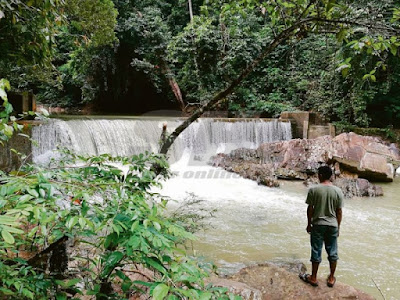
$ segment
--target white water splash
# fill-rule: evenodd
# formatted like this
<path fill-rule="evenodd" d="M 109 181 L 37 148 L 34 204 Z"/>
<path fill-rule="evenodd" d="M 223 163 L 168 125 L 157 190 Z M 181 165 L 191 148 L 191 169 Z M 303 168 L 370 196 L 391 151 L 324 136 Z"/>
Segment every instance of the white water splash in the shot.
<path fill-rule="evenodd" d="M 113 119 L 85 119 L 83 120 L 52 120 L 45 124 L 34 127 L 32 137 L 38 142 L 38 146 L 33 148 L 33 159 L 35 163 L 47 163 L 55 154 L 54 150 L 58 147 L 65 147 L 79 154 L 99 155 L 105 153 L 117 156 L 128 156 L 141 153 L 145 151 L 158 152 L 160 145 L 160 140 L 163 124 L 167 124 L 167 130 L 169 134 L 182 122 L 176 119 L 163 120 Z M 185 149 L 189 149 L 192 161 L 206 160 L 211 156 L 221 152 L 228 152 L 239 147 L 256 148 L 260 143 L 291 139 L 291 127 L 289 123 L 276 120 L 272 121 L 238 121 L 234 122 L 210 119 L 200 119 L 189 126 L 177 139 L 170 150 L 169 155 L 172 162 L 177 161 L 181 159 Z"/>

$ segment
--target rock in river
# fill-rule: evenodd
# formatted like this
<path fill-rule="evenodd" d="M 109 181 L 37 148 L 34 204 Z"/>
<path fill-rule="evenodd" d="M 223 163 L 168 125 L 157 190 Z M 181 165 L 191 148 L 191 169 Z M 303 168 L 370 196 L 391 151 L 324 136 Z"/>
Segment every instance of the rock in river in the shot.
<path fill-rule="evenodd" d="M 382 195 L 382 190 L 368 181 L 391 182 L 395 175 L 395 171 L 400 165 L 400 150 L 393 144 L 388 144 L 378 137 L 362 136 L 352 133 L 344 133 L 333 138 L 329 136 L 324 136 L 313 139 L 297 139 L 263 144 L 257 149 L 237 149 L 227 155 L 219 154 L 212 159 L 212 164 L 233 172 L 237 173 L 246 178 L 250 178 L 268 186 L 278 186 L 279 184 L 276 179 L 294 179 L 315 182 L 317 169 L 322 165 L 331 165 L 335 170 L 335 184 L 342 188 L 347 196 L 377 196 Z"/>
<path fill-rule="evenodd" d="M 267 300 L 279 300 L 283 299 L 290 300 L 305 300 L 312 299 L 316 300 L 337 299 L 354 299 L 371 300 L 375 298 L 355 288 L 338 281 L 333 288 L 327 287 L 325 278 L 318 278 L 320 284 L 316 288 L 300 280 L 297 273 L 293 273 L 271 264 L 263 264 L 249 267 L 242 269 L 236 274 L 226 279 L 213 278 L 211 281 L 214 286 L 219 286 L 226 287 L 232 292 L 240 295 L 245 299 L 259 300 L 263 299 Z"/>

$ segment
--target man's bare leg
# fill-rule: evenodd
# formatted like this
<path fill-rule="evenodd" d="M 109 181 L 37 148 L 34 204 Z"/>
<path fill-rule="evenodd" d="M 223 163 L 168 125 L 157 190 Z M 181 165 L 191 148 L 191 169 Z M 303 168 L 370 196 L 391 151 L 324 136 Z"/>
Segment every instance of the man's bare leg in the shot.
<path fill-rule="evenodd" d="M 334 285 L 333 284 L 335 283 L 335 279 L 334 275 L 336 270 L 337 262 L 338 261 L 330 261 L 330 274 L 328 278 L 328 284 Z"/>
<path fill-rule="evenodd" d="M 312 273 L 310 279 L 311 282 L 316 283 L 317 281 L 317 276 L 319 265 L 319 263 L 317 262 L 312 262 Z"/>

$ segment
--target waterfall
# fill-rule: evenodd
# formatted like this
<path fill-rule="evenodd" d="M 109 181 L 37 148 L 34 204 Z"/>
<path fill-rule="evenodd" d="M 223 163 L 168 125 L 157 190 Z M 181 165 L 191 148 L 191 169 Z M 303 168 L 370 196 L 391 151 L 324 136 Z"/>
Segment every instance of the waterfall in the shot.
<path fill-rule="evenodd" d="M 38 163 L 46 163 L 53 157 L 57 156 L 54 150 L 58 147 L 67 148 L 79 154 L 97 155 L 107 153 L 117 156 L 127 156 L 137 154 L 145 151 L 158 152 L 160 145 L 160 140 L 163 124 L 167 124 L 167 132 L 171 133 L 182 121 L 178 119 L 82 119 L 66 120 L 54 119 L 33 128 L 32 138 L 37 141 L 37 145 L 33 147 L 33 162 Z M 291 123 L 274 120 L 253 119 L 249 120 L 243 119 L 214 119 L 204 118 L 192 123 L 177 139 L 170 150 L 169 155 L 171 161 L 178 161 L 185 151 L 189 151 L 193 159 L 203 161 L 220 152 L 226 153 L 239 147 L 255 148 L 263 143 L 291 139 Z"/>

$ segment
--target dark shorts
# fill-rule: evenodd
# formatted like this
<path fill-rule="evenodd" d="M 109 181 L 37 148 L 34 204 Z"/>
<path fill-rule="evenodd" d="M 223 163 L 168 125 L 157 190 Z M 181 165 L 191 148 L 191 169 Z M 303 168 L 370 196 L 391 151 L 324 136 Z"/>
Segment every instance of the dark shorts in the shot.
<path fill-rule="evenodd" d="M 323 243 L 325 244 L 325 248 L 328 255 L 328 261 L 336 261 L 339 259 L 337 251 L 338 247 L 337 245 L 338 229 L 337 227 L 322 225 L 313 225 L 311 232 L 311 262 L 316 262 L 320 263 L 322 259 L 321 260 L 321 255 Z"/>

